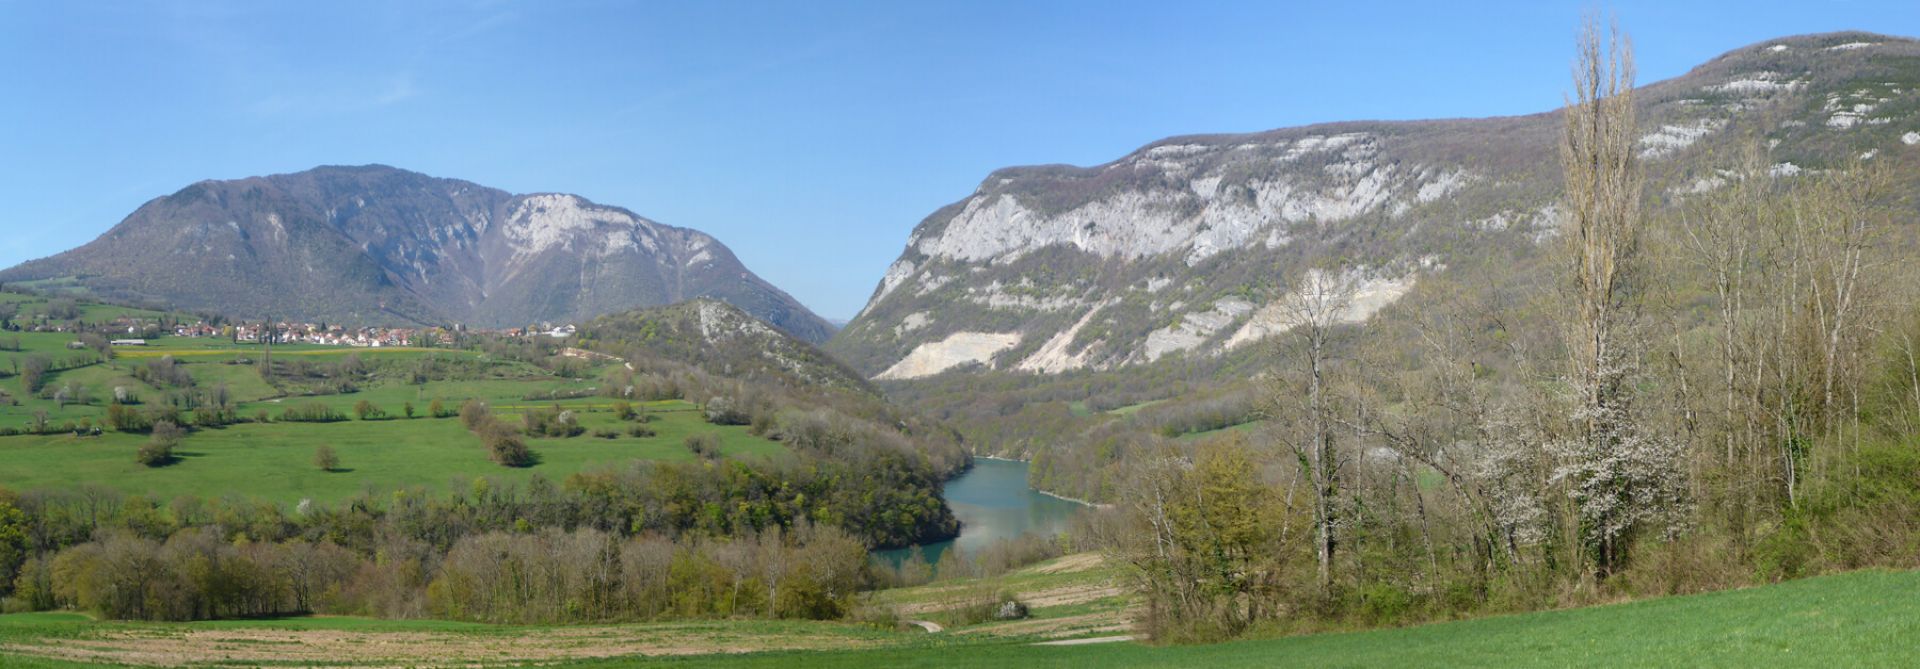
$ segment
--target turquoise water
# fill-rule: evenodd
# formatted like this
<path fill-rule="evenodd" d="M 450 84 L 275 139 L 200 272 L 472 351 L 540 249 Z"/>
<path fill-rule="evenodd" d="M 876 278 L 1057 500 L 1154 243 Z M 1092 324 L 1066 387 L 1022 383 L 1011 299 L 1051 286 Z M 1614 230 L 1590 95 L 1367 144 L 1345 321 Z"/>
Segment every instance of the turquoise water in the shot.
<path fill-rule="evenodd" d="M 962 524 L 958 539 L 921 545 L 927 560 L 934 563 L 953 545 L 971 554 L 1001 539 L 1013 538 L 1025 533 L 1058 534 L 1066 530 L 1071 517 L 1086 507 L 1081 504 L 1044 495 L 1030 488 L 1027 483 L 1028 467 L 1026 462 L 981 458 L 976 458 L 972 469 L 945 484 L 944 497 Z M 912 548 L 877 552 L 880 557 L 894 563 L 905 559 Z"/>

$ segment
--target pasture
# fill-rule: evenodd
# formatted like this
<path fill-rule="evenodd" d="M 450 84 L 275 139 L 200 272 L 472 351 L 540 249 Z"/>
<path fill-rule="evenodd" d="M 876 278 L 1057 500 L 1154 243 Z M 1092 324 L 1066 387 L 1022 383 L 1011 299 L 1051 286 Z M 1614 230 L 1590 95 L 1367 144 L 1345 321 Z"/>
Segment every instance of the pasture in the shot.
<path fill-rule="evenodd" d="M 685 460 L 694 457 L 683 445 L 689 435 L 706 433 L 718 436 L 722 454 L 732 457 L 764 457 L 784 452 L 778 443 L 750 435 L 745 427 L 707 425 L 695 405 L 677 400 L 633 404 L 651 417 L 652 436 L 635 437 L 611 411 L 611 399 L 595 395 L 601 374 L 618 364 L 608 362 L 567 379 L 523 363 L 495 360 L 476 352 L 401 347 L 354 348 L 301 345 L 275 345 L 272 356 L 293 365 L 323 365 L 353 359 L 375 369 L 353 392 L 314 392 L 312 384 L 266 381 L 257 362 L 266 354 L 261 346 L 215 338 L 160 338 L 147 347 L 117 348 L 113 359 L 48 372 L 40 392 L 26 392 L 18 375 L 1 379 L 0 427 L 24 430 L 43 414 L 54 432 L 0 436 L 0 487 L 21 490 L 99 485 L 163 500 L 185 494 L 228 495 L 285 503 L 338 500 L 369 491 L 470 484 L 477 476 L 520 482 L 537 475 L 559 482 L 575 472 L 621 466 L 635 460 Z M 86 427 L 104 425 L 116 388 L 145 402 L 156 402 L 178 388 L 139 379 L 142 367 L 166 357 L 192 378 L 192 389 L 225 388 L 242 423 L 192 430 L 176 449 L 176 461 L 160 468 L 136 464 L 134 454 L 147 436 L 106 430 L 95 436 Z M 586 433 L 570 438 L 529 438 L 540 463 L 528 468 L 506 469 L 490 462 L 482 445 L 452 414 L 469 398 L 485 402 L 504 420 L 516 424 L 523 412 L 557 406 L 574 412 Z M 0 333 L 0 339 L 18 336 L 24 350 L 0 353 L 0 367 L 36 353 L 57 361 L 89 352 L 68 349 L 71 333 Z M 416 379 L 403 373 L 409 364 L 459 363 L 458 378 Z M 282 421 L 283 411 L 320 405 L 347 419 L 333 422 Z M 338 469 L 323 472 L 312 463 L 320 446 L 331 447 L 341 460 Z M 355 406 L 367 402 L 385 417 L 358 418 Z M 445 411 L 439 418 L 429 413 L 436 399 Z M 594 436 L 597 430 L 615 431 L 613 439 Z"/>

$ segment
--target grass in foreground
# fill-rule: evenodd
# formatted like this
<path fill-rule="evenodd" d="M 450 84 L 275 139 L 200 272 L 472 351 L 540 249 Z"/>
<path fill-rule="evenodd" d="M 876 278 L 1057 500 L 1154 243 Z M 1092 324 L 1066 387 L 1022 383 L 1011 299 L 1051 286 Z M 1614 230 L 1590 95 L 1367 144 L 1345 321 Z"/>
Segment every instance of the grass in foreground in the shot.
<path fill-rule="evenodd" d="M 1151 647 L 1128 643 L 1055 648 L 1003 643 L 965 648 L 901 648 L 848 652 L 763 654 L 732 658 L 688 658 L 673 666 L 808 667 L 1205 667 L 1213 669 L 1244 667 L 1554 667 L 1577 666 L 1693 667 L 1902 667 L 1914 664 L 1914 639 L 1920 638 L 1920 573 L 1872 571 L 1816 578 L 1746 590 L 1650 600 L 1625 604 L 1433 624 L 1408 628 L 1181 647 Z M 610 661 L 576 666 L 621 667 Z"/>
<path fill-rule="evenodd" d="M 1550 667 L 1573 666 L 1693 667 L 1887 667 L 1912 665 L 1912 641 L 1920 632 L 1920 572 L 1869 572 L 1823 577 L 1739 591 L 1651 600 L 1626 604 L 1443 623 L 1408 628 L 1180 647 L 1152 647 L 1129 643 L 1060 647 L 1032 646 L 1033 639 L 977 634 L 964 629 L 935 634 L 883 631 L 836 623 L 736 621 L 546 628 L 518 628 L 423 621 L 376 621 L 336 618 L 175 625 L 96 623 L 71 614 L 0 615 L 0 647 L 26 648 L 77 640 L 84 646 L 130 637 L 127 646 L 153 648 L 157 640 L 188 638 L 193 634 L 311 630 L 335 633 L 341 660 L 382 641 L 381 634 L 404 634 L 482 650 L 561 639 L 567 651 L 548 658 L 562 666 L 592 668 L 655 665 L 678 667 L 1203 667 Z M 30 657 L 9 657 L 1 665 L 26 669 L 59 669 L 100 665 Z M 748 653 L 666 657 L 592 657 L 623 648 L 635 653 Z M 905 603 L 927 599 L 932 590 L 912 589 L 887 595 Z M 1026 581 L 1074 578 L 1022 570 L 1013 579 Z M 429 656 L 417 664 L 458 663 L 461 658 Z M 286 648 L 335 657 L 297 644 Z M 239 637 L 225 637 L 235 650 L 244 646 Z M 768 648 L 810 649 L 758 652 Z"/>

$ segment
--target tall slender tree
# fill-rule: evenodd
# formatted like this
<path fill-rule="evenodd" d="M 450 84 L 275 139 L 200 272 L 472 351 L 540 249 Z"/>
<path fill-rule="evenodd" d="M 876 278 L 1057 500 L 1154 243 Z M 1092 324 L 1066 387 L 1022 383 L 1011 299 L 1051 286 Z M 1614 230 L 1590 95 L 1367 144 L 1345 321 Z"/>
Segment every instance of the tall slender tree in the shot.
<path fill-rule="evenodd" d="M 1577 535 L 1590 552 L 1592 574 L 1602 578 L 1624 564 L 1628 547 L 1639 531 L 1674 517 L 1685 496 L 1685 471 L 1675 441 L 1643 430 L 1634 403 L 1635 385 L 1647 347 L 1640 319 L 1645 275 L 1641 256 L 1643 172 L 1635 153 L 1634 68 L 1630 42 L 1615 27 L 1604 40 L 1596 19 L 1587 19 L 1578 41 L 1578 60 L 1573 72 L 1574 92 L 1565 110 L 1561 154 L 1565 184 L 1563 228 L 1565 292 L 1564 342 L 1569 356 L 1566 381 L 1572 392 L 1568 437 L 1556 443 L 1560 463 L 1553 478 L 1566 486 L 1577 510 Z"/>

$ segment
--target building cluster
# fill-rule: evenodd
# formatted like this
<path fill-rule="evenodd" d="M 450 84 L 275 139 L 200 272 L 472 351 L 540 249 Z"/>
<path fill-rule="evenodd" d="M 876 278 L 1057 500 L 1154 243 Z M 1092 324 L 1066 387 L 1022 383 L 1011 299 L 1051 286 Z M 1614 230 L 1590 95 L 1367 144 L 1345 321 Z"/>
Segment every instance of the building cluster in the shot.
<path fill-rule="evenodd" d="M 447 346 L 453 341 L 455 330 L 438 326 L 419 328 L 397 327 L 351 327 L 309 323 L 281 322 L 269 328 L 259 323 L 247 323 L 212 326 L 204 323 L 184 324 L 175 327 L 172 334 L 181 337 L 221 337 L 243 342 L 262 342 L 271 335 L 271 341 L 276 344 L 301 343 L 336 346 L 372 347 L 419 346 Z M 542 324 L 521 328 L 498 329 L 456 328 L 462 332 L 502 335 L 512 337 L 542 336 L 565 339 L 575 334 L 577 328 L 571 324 L 556 325 Z"/>
<path fill-rule="evenodd" d="M 134 341 L 164 336 L 226 339 L 239 342 L 259 343 L 269 339 L 276 344 L 298 343 L 350 347 L 450 346 L 457 332 L 515 337 L 546 337 L 562 339 L 576 335 L 576 325 L 544 323 L 522 327 L 493 329 L 461 327 L 351 327 L 321 323 L 281 322 L 269 325 L 259 322 L 243 322 L 214 325 L 204 321 L 181 322 L 145 317 L 122 315 L 111 320 L 93 323 L 53 320 L 19 324 L 18 330 L 42 332 L 91 332 L 106 335 L 116 345 L 126 346 L 145 345 Z"/>
<path fill-rule="evenodd" d="M 301 343 L 334 346 L 369 347 L 373 348 L 402 346 L 443 345 L 452 340 L 451 332 L 444 328 L 352 327 L 308 323 L 282 322 L 269 326 L 259 323 L 245 323 L 213 326 L 202 323 L 176 326 L 172 335 L 182 337 L 217 337 L 243 342 L 266 342 L 281 344 Z"/>

